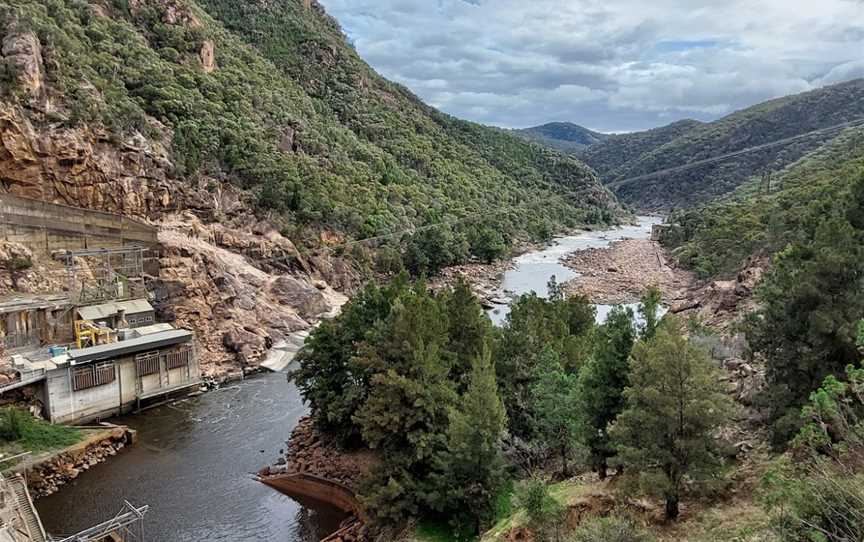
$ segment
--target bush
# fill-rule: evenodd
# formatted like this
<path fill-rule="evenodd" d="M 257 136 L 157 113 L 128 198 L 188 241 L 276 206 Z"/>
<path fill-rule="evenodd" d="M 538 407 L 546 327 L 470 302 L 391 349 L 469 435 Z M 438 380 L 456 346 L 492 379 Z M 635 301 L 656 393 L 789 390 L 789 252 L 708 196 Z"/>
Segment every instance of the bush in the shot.
<path fill-rule="evenodd" d="M 528 517 L 530 525 L 542 539 L 551 531 L 559 533 L 565 509 L 551 494 L 547 482 L 539 478 L 531 478 L 518 485 L 514 496 L 517 507 L 524 511 Z"/>
<path fill-rule="evenodd" d="M 793 455 L 777 462 L 764 478 L 764 504 L 772 516 L 772 527 L 783 540 L 807 542 L 840 542 L 864 540 L 864 423 L 864 369 L 848 367 L 846 381 L 841 381 L 832 376 L 826 378 L 822 387 L 811 395 L 810 403 L 802 410 L 801 419 L 806 422 L 793 443 Z"/>
<path fill-rule="evenodd" d="M 13 408 L 9 408 L 4 410 L 0 419 L 0 441 L 13 442 L 22 439 L 23 435 L 23 427 L 25 422 L 24 418 L 26 415 L 23 411 Z"/>
<path fill-rule="evenodd" d="M 617 517 L 613 516 L 608 518 L 598 518 L 589 520 L 581 524 L 568 538 L 568 542 L 650 542 L 655 539 L 646 529 L 628 518 Z"/>

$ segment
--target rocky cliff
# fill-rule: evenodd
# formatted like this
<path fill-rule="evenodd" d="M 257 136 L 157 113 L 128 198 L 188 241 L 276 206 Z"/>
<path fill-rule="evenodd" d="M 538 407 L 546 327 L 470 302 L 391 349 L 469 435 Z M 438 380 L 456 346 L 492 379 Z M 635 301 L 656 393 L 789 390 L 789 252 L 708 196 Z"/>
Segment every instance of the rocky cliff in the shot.
<path fill-rule="evenodd" d="M 333 244 L 411 230 L 432 223 L 455 221 L 461 229 L 445 227 L 447 264 L 464 262 L 482 251 L 492 229 L 508 244 L 565 226 L 611 223 L 623 214 L 616 201 L 583 163 L 545 151 L 502 132 L 450 118 L 424 104 L 409 91 L 382 78 L 359 58 L 333 19 L 313 0 L 273 0 L 244 3 L 222 0 L 144 0 L 79 2 L 72 0 L 18 0 L 0 5 L 0 192 L 143 219 L 160 228 L 155 302 L 163 318 L 199 332 L 207 372 L 218 373 L 256 364 L 268 347 L 337 306 L 357 285 L 362 271 L 400 268 L 406 255 L 404 239 L 393 237 L 382 260 L 364 246 L 339 251 Z M 0 291 L 40 291 L 64 286 L 51 262 L 35 261 L 18 247 L 1 245 Z"/>

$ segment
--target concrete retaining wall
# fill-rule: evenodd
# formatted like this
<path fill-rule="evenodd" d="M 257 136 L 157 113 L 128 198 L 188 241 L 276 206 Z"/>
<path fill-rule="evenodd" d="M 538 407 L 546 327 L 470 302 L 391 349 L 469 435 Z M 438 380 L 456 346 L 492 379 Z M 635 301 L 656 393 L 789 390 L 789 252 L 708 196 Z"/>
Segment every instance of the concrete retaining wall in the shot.
<path fill-rule="evenodd" d="M 116 248 L 128 245 L 138 245 L 153 246 L 157 244 L 157 229 L 140 221 L 123 216 L 12 196 L 7 194 L 0 194 L 0 240 L 23 244 L 37 256 L 50 256 L 52 251 L 101 248 Z"/>
<path fill-rule="evenodd" d="M 289 496 L 311 499 L 331 505 L 365 522 L 369 519 L 365 511 L 357 499 L 353 491 L 341 484 L 309 474 L 303 473 L 270 474 L 269 469 L 265 469 L 259 475 L 259 481 Z"/>

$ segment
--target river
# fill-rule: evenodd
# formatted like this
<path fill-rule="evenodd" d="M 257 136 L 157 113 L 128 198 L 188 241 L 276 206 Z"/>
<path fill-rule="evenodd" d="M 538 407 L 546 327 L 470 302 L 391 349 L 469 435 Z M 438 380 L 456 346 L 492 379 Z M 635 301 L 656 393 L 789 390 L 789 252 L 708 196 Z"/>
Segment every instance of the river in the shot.
<path fill-rule="evenodd" d="M 640 216 L 636 224 L 608 230 L 581 233 L 577 235 L 556 238 L 548 247 L 538 251 L 529 252 L 515 259 L 515 266 L 505 272 L 500 289 L 502 297 L 507 299 L 534 292 L 541 297 L 548 297 L 547 283 L 554 276 L 559 284 L 577 277 L 579 273 L 563 264 L 561 259 L 570 254 L 581 250 L 609 247 L 613 242 L 625 239 L 645 239 L 650 238 L 653 225 L 662 223 L 662 218 L 658 217 Z M 510 309 L 505 305 L 488 311 L 490 317 L 496 325 L 502 325 Z M 598 322 L 604 322 L 612 307 L 608 305 L 596 305 Z"/>
<path fill-rule="evenodd" d="M 158 542 L 231 541 L 312 542 L 333 531 L 344 516 L 336 510 L 313 502 L 303 505 L 254 480 L 252 474 L 278 457 L 297 421 L 308 412 L 298 392 L 282 372 L 255 377 L 200 396 L 113 421 L 138 430 L 138 443 L 85 473 L 53 495 L 36 501 L 37 507 L 48 532 L 56 535 L 73 533 L 110 518 L 122 508 L 124 498 L 134 504 L 151 506 L 145 520 L 147 540 Z M 502 290 L 512 297 L 533 291 L 545 297 L 547 282 L 553 274 L 560 283 L 577 275 L 558 260 L 572 252 L 589 248 L 602 248 L 621 238 L 646 238 L 657 219 L 640 216 L 638 225 L 561 237 L 544 249 L 520 256 L 503 278 Z M 506 306 L 490 311 L 490 317 L 499 325 L 506 316 Z M 610 307 L 598 306 L 598 320 L 604 320 Z"/>

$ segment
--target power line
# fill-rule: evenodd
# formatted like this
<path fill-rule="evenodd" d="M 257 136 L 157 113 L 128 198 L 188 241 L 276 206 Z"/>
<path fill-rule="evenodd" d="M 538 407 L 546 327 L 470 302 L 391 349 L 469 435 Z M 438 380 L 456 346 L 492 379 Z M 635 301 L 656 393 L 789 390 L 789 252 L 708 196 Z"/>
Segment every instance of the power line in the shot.
<path fill-rule="evenodd" d="M 824 134 L 836 131 L 841 131 L 847 128 L 859 126 L 864 126 L 864 119 L 858 119 L 836 125 L 820 129 L 775 141 L 755 146 L 730 153 L 670 168 L 665 169 L 634 177 L 616 181 L 606 184 L 608 188 L 615 190 L 623 186 L 637 182 L 666 175 L 666 174 L 678 172 L 724 160 L 729 158 L 772 147 L 784 145 L 788 143 L 809 137 L 816 134 Z"/>

